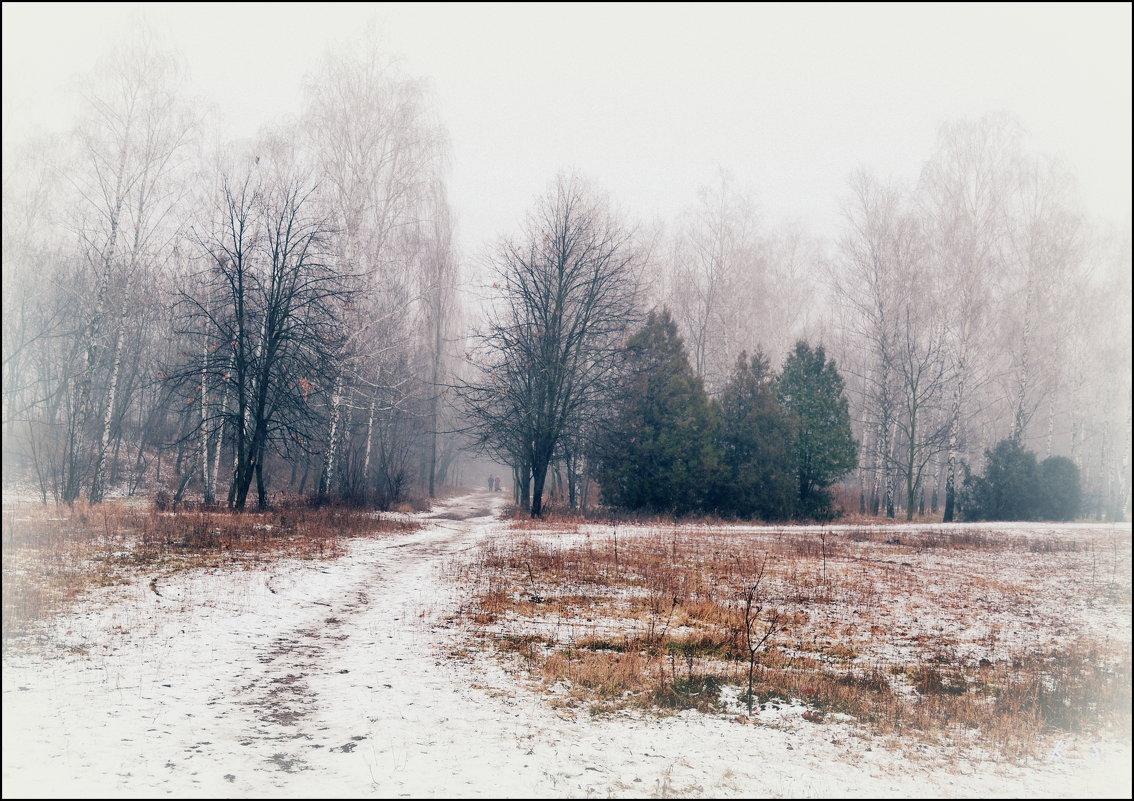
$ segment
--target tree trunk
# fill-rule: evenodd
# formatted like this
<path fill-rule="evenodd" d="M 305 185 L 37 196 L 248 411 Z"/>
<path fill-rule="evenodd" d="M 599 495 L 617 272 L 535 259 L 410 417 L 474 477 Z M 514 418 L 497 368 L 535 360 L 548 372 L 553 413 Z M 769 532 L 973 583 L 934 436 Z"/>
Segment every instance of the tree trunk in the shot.
<path fill-rule="evenodd" d="M 565 461 L 566 465 L 567 479 L 568 501 L 569 508 L 573 510 L 578 507 L 578 475 L 579 457 L 573 453 L 569 453 Z"/>
<path fill-rule="evenodd" d="M 208 425 L 208 402 L 207 391 L 209 352 L 207 338 L 203 337 L 203 354 L 200 390 L 200 424 L 199 441 L 203 490 L 203 503 L 207 506 L 212 506 L 215 501 L 215 492 L 210 469 L 209 434 Z"/>
<path fill-rule="evenodd" d="M 211 483 L 215 497 L 219 476 L 219 468 L 223 443 L 224 431 L 227 424 L 229 387 L 227 380 L 222 391 L 219 423 L 216 428 L 213 446 L 214 450 L 210 478 Z"/>
<path fill-rule="evenodd" d="M 173 507 L 177 508 L 183 501 L 185 490 L 197 471 L 197 464 L 190 464 L 189 469 L 181 478 L 172 499 Z"/>
<path fill-rule="evenodd" d="M 261 458 L 257 460 L 256 469 L 257 494 L 258 504 L 258 508 L 261 510 L 267 509 L 268 505 L 266 486 L 263 471 L 263 454 L 261 454 Z"/>
<path fill-rule="evenodd" d="M 363 468 L 362 483 L 364 498 L 370 496 L 370 470 L 374 424 L 376 401 L 376 397 L 372 396 L 368 412 L 364 463 Z"/>
<path fill-rule="evenodd" d="M 340 418 L 343 389 L 343 376 L 341 370 L 336 378 L 331 403 L 331 414 L 329 435 L 322 473 L 320 479 L 319 494 L 326 497 L 332 489 L 334 473 L 336 468 L 336 454 L 340 424 Z"/>
<path fill-rule="evenodd" d="M 531 518 L 537 518 L 542 516 L 543 496 L 548 468 L 547 461 L 539 460 L 541 463 L 535 465 L 532 471 L 533 477 L 533 482 L 531 504 Z"/>
<path fill-rule="evenodd" d="M 911 411 L 910 422 L 910 433 L 907 451 L 906 480 L 907 488 L 907 500 L 906 515 L 907 521 L 912 521 L 915 510 L 915 497 L 916 487 L 914 462 L 916 457 L 916 420 L 917 412 L 916 407 Z"/>
<path fill-rule="evenodd" d="M 62 500 L 70 506 L 79 497 L 81 489 L 83 453 L 86 449 L 85 422 L 89 414 L 90 378 L 91 369 L 85 369 L 82 375 L 72 380 L 72 393 L 73 398 L 67 419 L 67 428 L 62 467 Z"/>
<path fill-rule="evenodd" d="M 527 463 L 522 463 L 513 467 L 516 502 L 522 511 L 527 512 L 531 511 L 531 469 Z"/>
<path fill-rule="evenodd" d="M 103 421 L 102 432 L 95 460 L 95 466 L 89 495 L 89 499 L 92 504 L 101 502 L 104 495 L 104 480 L 106 464 L 106 455 L 109 442 L 114 414 L 117 385 L 121 366 L 121 357 L 123 330 L 121 320 L 117 326 L 113 356 L 112 368 L 107 388 Z"/>
<path fill-rule="evenodd" d="M 428 494 L 430 498 L 436 498 L 437 463 L 440 393 L 438 389 L 440 379 L 442 339 L 442 322 L 439 314 L 434 314 L 434 349 L 431 372 L 432 390 L 430 419 Z"/>

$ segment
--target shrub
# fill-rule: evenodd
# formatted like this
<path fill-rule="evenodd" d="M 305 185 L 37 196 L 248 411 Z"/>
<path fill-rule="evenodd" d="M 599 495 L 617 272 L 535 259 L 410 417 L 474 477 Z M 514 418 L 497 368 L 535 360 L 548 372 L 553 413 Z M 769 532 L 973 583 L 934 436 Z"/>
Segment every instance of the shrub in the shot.
<path fill-rule="evenodd" d="M 964 520 L 1034 520 L 1038 518 L 1040 505 L 1038 468 L 1034 453 L 1023 448 L 1017 440 L 1011 438 L 1002 440 L 992 449 L 985 451 L 986 465 L 983 475 L 971 475 L 964 481 L 962 506 Z"/>
<path fill-rule="evenodd" d="M 1034 452 L 1023 448 L 1015 439 L 1004 439 L 985 453 L 987 462 L 983 475 L 967 475 L 962 489 L 961 502 L 963 519 L 970 520 L 1072 520 L 1078 515 L 1081 499 L 1078 470 L 1073 462 L 1065 457 L 1050 457 L 1038 465 Z"/>
<path fill-rule="evenodd" d="M 1081 503 L 1081 493 L 1078 468 L 1069 458 L 1060 456 L 1052 456 L 1044 460 L 1039 467 L 1041 491 L 1041 502 L 1040 517 L 1046 520 L 1067 521 L 1075 519 L 1079 514 Z"/>

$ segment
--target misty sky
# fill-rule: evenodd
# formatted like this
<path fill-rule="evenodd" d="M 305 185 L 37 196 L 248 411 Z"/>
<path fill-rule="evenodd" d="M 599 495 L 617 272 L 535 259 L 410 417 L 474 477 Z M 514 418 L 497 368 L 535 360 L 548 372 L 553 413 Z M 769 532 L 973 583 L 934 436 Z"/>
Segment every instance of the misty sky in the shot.
<path fill-rule="evenodd" d="M 473 256 L 487 240 L 516 229 L 518 220 L 561 168 L 575 168 L 606 189 L 634 220 L 667 219 L 694 202 L 697 190 L 723 167 L 732 172 L 739 187 L 753 191 L 768 223 L 797 218 L 811 233 L 833 238 L 841 225 L 840 203 L 851 170 L 864 164 L 885 177 L 913 179 L 932 152 L 940 122 L 1007 110 L 1030 131 L 1029 150 L 1062 154 L 1078 176 L 1085 209 L 1126 229 L 1131 215 L 1131 6 L 1127 4 L 920 6 L 735 5 L 519 6 L 356 4 L 90 4 L 3 4 L 3 131 L 8 145 L 35 131 L 67 131 L 78 102 L 71 84 L 141 16 L 186 60 L 195 95 L 216 104 L 233 139 L 253 136 L 261 125 L 299 111 L 301 82 L 327 46 L 354 36 L 373 20 L 391 52 L 402 55 L 407 73 L 429 79 L 452 144 L 451 192 L 463 252 Z"/>

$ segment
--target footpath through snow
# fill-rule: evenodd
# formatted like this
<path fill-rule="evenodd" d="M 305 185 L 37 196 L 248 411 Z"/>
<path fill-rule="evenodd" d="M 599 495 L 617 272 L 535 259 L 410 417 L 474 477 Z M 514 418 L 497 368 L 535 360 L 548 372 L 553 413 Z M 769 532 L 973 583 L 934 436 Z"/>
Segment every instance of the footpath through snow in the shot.
<path fill-rule="evenodd" d="M 663 718 L 637 713 L 598 719 L 554 710 L 487 656 L 459 662 L 448 657 L 463 638 L 447 621 L 462 601 L 462 591 L 445 578 L 445 567 L 493 531 L 502 496 L 481 492 L 444 502 L 427 517 L 428 527 L 414 534 L 352 541 L 346 556 L 328 562 L 284 561 L 260 571 L 204 570 L 181 574 L 151 589 L 145 577 L 101 606 L 55 620 L 45 646 L 5 656 L 3 668 L 3 797 L 351 797 L 355 796 L 514 797 L 687 795 L 912 797 L 916 796 L 1130 796 L 1130 747 L 1101 744 L 1098 751 L 1056 752 L 1030 766 L 954 763 L 947 769 L 930 757 L 911 761 L 832 726 L 790 725 L 757 728 L 694 712 Z"/>

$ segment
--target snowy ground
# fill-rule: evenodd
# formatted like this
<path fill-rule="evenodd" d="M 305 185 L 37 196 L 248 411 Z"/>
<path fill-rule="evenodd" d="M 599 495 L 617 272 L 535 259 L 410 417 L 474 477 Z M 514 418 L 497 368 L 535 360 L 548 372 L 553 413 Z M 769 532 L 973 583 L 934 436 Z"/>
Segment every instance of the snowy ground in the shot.
<path fill-rule="evenodd" d="M 1130 746 L 1112 743 L 1071 743 L 1027 765 L 958 762 L 931 750 L 902 756 L 838 723 L 811 726 L 789 707 L 761 726 L 739 725 L 730 717 L 688 712 L 669 717 L 627 712 L 603 719 L 555 708 L 482 653 L 454 660 L 464 635 L 450 622 L 463 597 L 448 578 L 454 560 L 499 529 L 492 519 L 503 498 L 484 492 L 449 500 L 432 513 L 431 525 L 411 535 L 350 541 L 347 555 L 334 561 L 284 561 L 261 571 L 201 570 L 156 583 L 155 593 L 144 576 L 129 587 L 100 591 L 84 611 L 58 618 L 35 647 L 6 655 L 3 667 L 3 797 L 249 797 L 456 796 L 460 797 L 729 796 L 987 797 L 991 796 L 1130 797 Z"/>

